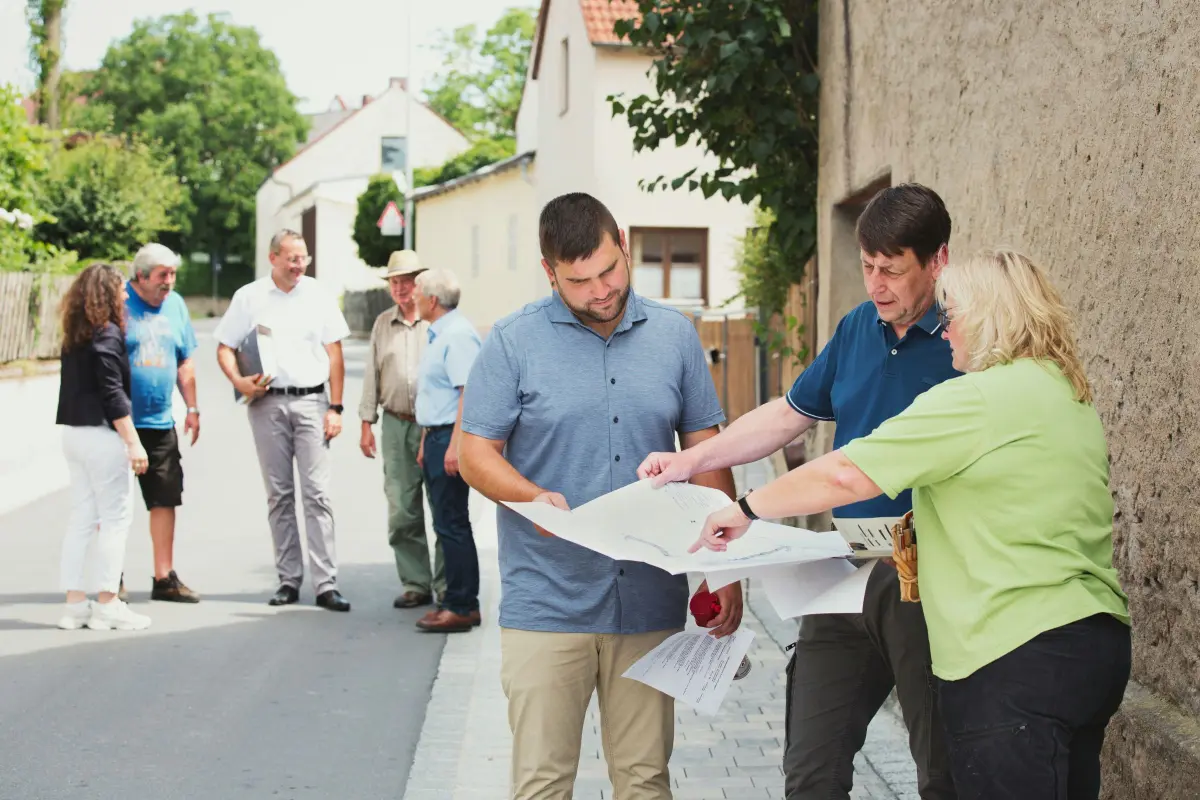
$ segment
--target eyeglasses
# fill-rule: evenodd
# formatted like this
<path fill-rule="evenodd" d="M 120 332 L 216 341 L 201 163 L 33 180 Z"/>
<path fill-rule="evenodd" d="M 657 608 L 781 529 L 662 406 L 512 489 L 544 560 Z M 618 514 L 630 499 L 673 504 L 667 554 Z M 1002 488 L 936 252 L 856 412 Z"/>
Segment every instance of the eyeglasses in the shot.
<path fill-rule="evenodd" d="M 944 308 L 939 308 L 937 311 L 937 318 L 940 325 L 944 328 L 948 328 L 952 321 L 952 319 Z"/>
<path fill-rule="evenodd" d="M 294 265 L 307 267 L 311 264 L 313 260 L 312 256 L 293 256 L 285 260 L 290 265 Z"/>

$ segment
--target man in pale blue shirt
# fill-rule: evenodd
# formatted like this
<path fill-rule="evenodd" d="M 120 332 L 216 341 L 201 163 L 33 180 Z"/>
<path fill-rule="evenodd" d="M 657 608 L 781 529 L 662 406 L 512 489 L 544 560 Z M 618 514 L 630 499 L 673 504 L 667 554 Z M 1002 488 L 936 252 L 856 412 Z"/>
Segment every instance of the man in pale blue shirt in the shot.
<path fill-rule="evenodd" d="M 542 501 L 563 508 L 578 506 L 637 480 L 636 465 L 652 451 L 693 446 L 715 435 L 724 417 L 693 321 L 679 312 L 638 296 L 630 286 L 630 261 L 624 235 L 606 206 L 587 194 L 573 193 L 551 200 L 540 214 L 540 245 L 552 294 L 499 321 L 489 334 L 467 384 L 462 419 L 462 467 L 469 485 L 494 501 Z M 512 734 L 512 799 L 570 798 L 577 771 L 584 721 L 591 696 L 598 691 L 605 754 L 616 798 L 668 800 L 672 795 L 668 764 L 674 744 L 674 699 L 623 675 L 628 667 L 685 625 L 689 589 L 686 576 L 673 576 L 645 563 L 614 560 L 538 530 L 502 504 L 497 510 L 501 581 L 501 676 Z M 718 590 L 723 613 L 709 625 L 718 637 L 736 631 L 742 614 L 740 583 Z M 734 494 L 732 474 L 725 468 L 697 476 L 692 481 Z"/>
<path fill-rule="evenodd" d="M 445 566 L 446 590 L 437 607 L 416 623 L 420 630 L 432 632 L 464 632 L 481 623 L 479 608 L 479 564 L 468 512 L 469 487 L 459 474 L 458 448 L 460 439 L 463 388 L 481 347 L 481 339 L 472 325 L 457 309 L 461 291 L 456 277 L 446 269 L 423 271 L 416 279 L 414 297 L 421 319 L 429 321 L 428 342 L 420 359 L 415 419 L 423 431 L 418 460 L 422 467 L 431 506 L 434 529 L 442 548 Z"/>

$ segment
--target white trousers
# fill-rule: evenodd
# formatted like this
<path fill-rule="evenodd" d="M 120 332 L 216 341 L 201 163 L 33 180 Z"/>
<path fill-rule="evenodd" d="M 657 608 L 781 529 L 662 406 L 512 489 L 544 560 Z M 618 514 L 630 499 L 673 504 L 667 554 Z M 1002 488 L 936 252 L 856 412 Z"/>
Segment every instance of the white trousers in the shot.
<path fill-rule="evenodd" d="M 116 593 L 119 587 L 132 515 L 134 477 L 124 443 L 116 432 L 106 426 L 66 426 L 63 432 L 62 441 L 70 476 L 71 512 L 62 552 L 61 571 L 61 587 L 63 591 L 106 592 Z"/>

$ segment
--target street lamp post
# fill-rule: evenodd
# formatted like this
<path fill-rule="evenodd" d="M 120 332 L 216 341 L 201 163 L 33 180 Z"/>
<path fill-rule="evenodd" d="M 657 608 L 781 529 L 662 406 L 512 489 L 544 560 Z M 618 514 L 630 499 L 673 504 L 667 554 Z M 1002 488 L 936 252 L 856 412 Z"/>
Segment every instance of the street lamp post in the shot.
<path fill-rule="evenodd" d="M 412 122 L 413 105 L 412 98 L 414 89 L 413 62 L 412 52 L 413 44 L 413 10 L 414 0 L 407 0 L 407 37 L 406 58 L 407 62 L 405 87 L 406 101 L 405 171 L 406 175 L 404 224 L 404 249 L 412 249 L 414 213 L 413 190 L 414 174 L 413 163 Z"/>

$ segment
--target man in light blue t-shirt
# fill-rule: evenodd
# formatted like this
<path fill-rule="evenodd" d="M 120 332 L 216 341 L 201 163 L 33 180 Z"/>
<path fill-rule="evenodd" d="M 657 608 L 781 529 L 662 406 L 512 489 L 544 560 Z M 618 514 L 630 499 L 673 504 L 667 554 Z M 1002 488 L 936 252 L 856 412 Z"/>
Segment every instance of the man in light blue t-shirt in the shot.
<path fill-rule="evenodd" d="M 174 389 L 177 385 L 188 408 L 183 432 L 195 443 L 200 431 L 194 367 L 190 358 L 198 345 L 184 299 L 173 290 L 180 261 L 179 256 L 161 244 L 147 244 L 136 254 L 132 268 L 133 276 L 128 285 L 126 342 L 132 377 L 131 392 L 134 425 L 150 462 L 147 471 L 138 477 L 149 516 L 155 569 L 150 599 L 190 603 L 199 602 L 199 596 L 180 581 L 172 565 L 176 510 L 182 503 L 183 474 L 172 406 Z"/>

